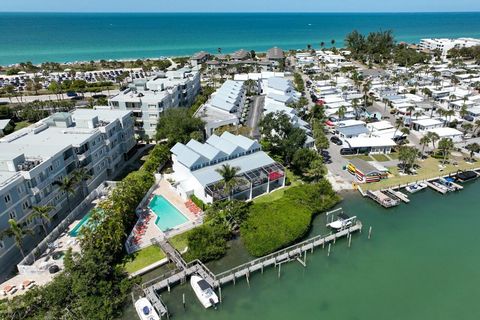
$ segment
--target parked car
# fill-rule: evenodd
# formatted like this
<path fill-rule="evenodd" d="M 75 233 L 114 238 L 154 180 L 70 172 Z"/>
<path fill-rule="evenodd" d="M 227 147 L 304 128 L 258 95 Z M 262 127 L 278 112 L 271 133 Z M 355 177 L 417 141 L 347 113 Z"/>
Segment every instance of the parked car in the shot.
<path fill-rule="evenodd" d="M 67 91 L 66 93 L 67 97 L 77 97 L 77 93 L 72 91 Z"/>
<path fill-rule="evenodd" d="M 471 122 L 475 120 L 475 118 L 473 116 L 469 115 L 465 115 L 463 118 L 464 120 L 469 121 Z"/>
<path fill-rule="evenodd" d="M 343 155 L 353 155 L 357 153 L 353 150 L 354 149 L 349 148 L 343 148 L 340 150 L 340 154 Z"/>
<path fill-rule="evenodd" d="M 343 143 L 341 139 L 336 136 L 332 136 L 330 139 L 331 142 L 335 144 L 341 146 L 339 145 L 343 145 Z"/>

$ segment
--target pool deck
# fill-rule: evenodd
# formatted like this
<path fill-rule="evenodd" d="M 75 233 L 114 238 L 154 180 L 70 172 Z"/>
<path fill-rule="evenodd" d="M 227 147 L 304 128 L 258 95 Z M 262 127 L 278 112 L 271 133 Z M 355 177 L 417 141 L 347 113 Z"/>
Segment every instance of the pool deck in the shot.
<path fill-rule="evenodd" d="M 127 252 L 132 253 L 152 245 L 152 240 L 166 237 L 168 238 L 178 234 L 182 233 L 191 229 L 202 223 L 201 216 L 196 216 L 186 207 L 185 202 L 173 189 L 169 183 L 165 179 L 161 179 L 158 183 L 157 187 L 148 198 L 147 205 L 143 210 L 153 216 L 146 225 L 145 232 L 140 238 L 138 245 L 131 245 L 127 246 Z M 157 216 L 148 207 L 148 205 L 155 196 L 162 196 L 167 200 L 188 219 L 188 221 L 168 231 L 162 232 L 155 223 Z M 136 223 L 141 223 L 141 219 Z"/>

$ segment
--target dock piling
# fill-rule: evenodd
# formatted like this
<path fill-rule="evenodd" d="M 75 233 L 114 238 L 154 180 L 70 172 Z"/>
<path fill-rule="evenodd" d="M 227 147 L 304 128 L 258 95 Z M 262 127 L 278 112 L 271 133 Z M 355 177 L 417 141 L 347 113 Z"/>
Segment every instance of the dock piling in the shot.
<path fill-rule="evenodd" d="M 348 246 L 350 249 L 352 240 L 352 235 L 350 234 L 349 233 L 348 240 Z"/>
<path fill-rule="evenodd" d="M 280 279 L 281 273 L 281 265 L 283 264 L 279 264 L 278 273 L 278 279 Z"/>
<path fill-rule="evenodd" d="M 331 243 L 329 243 L 328 247 L 328 251 L 327 256 L 330 256 L 331 247 Z"/>
<path fill-rule="evenodd" d="M 219 300 L 221 304 L 222 302 L 222 290 L 220 284 L 219 286 Z"/>
<path fill-rule="evenodd" d="M 371 225 L 369 228 L 368 239 L 371 239 L 372 227 Z"/>
<path fill-rule="evenodd" d="M 186 310 L 185 294 L 186 293 L 183 293 L 182 296 L 183 309 Z"/>

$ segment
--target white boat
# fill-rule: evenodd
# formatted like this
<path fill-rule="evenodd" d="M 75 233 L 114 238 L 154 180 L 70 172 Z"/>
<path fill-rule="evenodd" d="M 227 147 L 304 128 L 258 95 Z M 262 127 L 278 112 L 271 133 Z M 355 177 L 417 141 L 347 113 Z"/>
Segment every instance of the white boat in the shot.
<path fill-rule="evenodd" d="M 337 220 L 327 224 L 327 227 L 337 230 L 339 230 L 347 228 L 351 226 L 356 218 L 357 217 L 353 217 L 351 218 L 347 215 L 343 213 L 341 213 L 337 216 Z"/>
<path fill-rule="evenodd" d="M 428 187 L 428 185 L 426 183 L 422 182 L 418 183 L 416 183 L 405 187 L 405 190 L 412 194 L 422 190 Z"/>
<path fill-rule="evenodd" d="M 197 275 L 193 275 L 190 280 L 190 284 L 196 295 L 198 299 L 202 304 L 205 308 L 214 307 L 218 304 L 219 300 L 216 294 L 210 285 L 204 279 Z"/>
<path fill-rule="evenodd" d="M 160 317 L 147 298 L 141 298 L 135 302 L 135 308 L 140 319 L 143 320 L 160 320 Z"/>

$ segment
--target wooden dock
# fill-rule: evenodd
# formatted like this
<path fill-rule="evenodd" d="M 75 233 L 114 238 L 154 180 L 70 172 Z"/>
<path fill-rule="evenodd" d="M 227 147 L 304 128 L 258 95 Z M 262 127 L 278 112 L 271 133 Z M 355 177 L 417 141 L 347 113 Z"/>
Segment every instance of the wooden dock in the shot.
<path fill-rule="evenodd" d="M 392 195 L 386 194 L 389 192 L 375 191 L 368 190 L 366 194 L 367 196 L 368 197 L 372 199 L 384 207 L 387 208 L 393 207 L 399 205 L 401 201 L 396 197 Z"/>
<path fill-rule="evenodd" d="M 263 272 L 264 268 L 272 267 L 279 267 L 279 275 L 281 264 L 293 261 L 297 261 L 306 267 L 306 256 L 307 252 L 313 253 L 315 247 L 329 245 L 328 253 L 330 254 L 330 247 L 331 243 L 335 243 L 337 239 L 344 237 L 348 238 L 350 247 L 352 234 L 362 229 L 362 223 L 355 219 L 352 225 L 336 232 L 317 236 L 260 258 L 238 266 L 224 272 L 215 275 L 202 263 L 198 259 L 187 264 L 178 252 L 167 242 L 157 241 L 156 244 L 166 247 L 169 251 L 167 255 L 178 268 L 143 284 L 142 289 L 145 295 L 150 301 L 157 311 L 163 316 L 168 314 L 168 309 L 161 299 L 160 292 L 167 290 L 169 292 L 174 285 L 186 283 L 188 277 L 195 274 L 199 275 L 209 283 L 212 288 L 219 288 L 221 297 L 221 286 L 230 283 L 235 283 L 239 279 L 244 278 L 249 282 L 250 274 L 257 271 Z"/>

